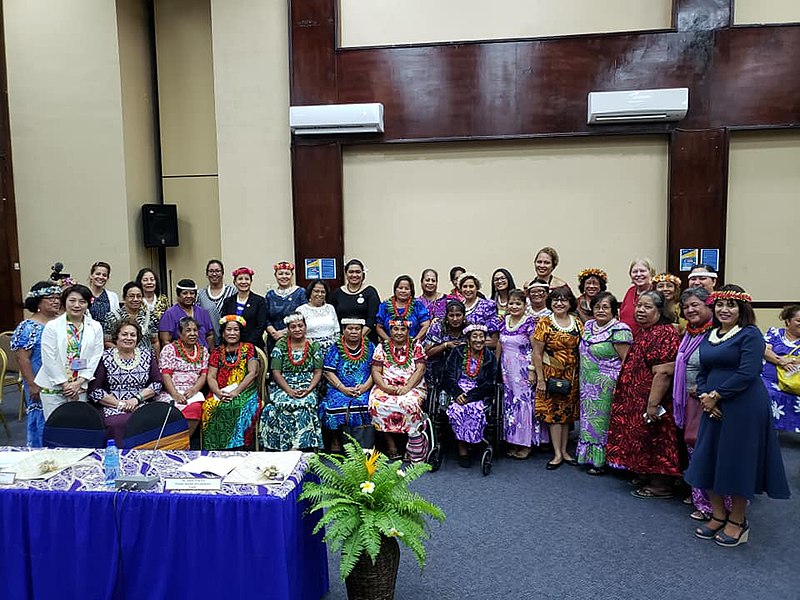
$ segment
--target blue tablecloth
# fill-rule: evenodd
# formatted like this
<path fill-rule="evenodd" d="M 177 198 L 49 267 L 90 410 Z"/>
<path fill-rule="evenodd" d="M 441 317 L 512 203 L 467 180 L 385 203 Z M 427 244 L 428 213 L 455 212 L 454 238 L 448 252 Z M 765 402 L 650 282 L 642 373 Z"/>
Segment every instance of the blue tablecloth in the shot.
<path fill-rule="evenodd" d="M 160 488 L 152 492 L 117 492 L 102 490 L 102 471 L 99 455 L 95 454 L 47 481 L 24 482 L 0 487 L 0 597 L 4 600 L 31 599 L 193 599 L 216 598 L 228 600 L 237 598 L 319 600 L 328 590 L 327 555 L 321 536 L 311 536 L 314 520 L 303 517 L 304 504 L 298 504 L 299 483 L 305 475 L 305 460 L 285 483 L 277 487 L 224 485 L 220 493 L 164 493 Z M 167 474 L 199 453 L 131 451 L 122 458 L 124 472 Z"/>

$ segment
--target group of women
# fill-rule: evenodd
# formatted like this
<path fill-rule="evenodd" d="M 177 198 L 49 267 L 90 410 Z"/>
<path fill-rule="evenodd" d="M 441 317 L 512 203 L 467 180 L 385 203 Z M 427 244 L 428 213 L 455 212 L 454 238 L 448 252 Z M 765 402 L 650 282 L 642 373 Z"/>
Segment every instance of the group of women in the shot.
<path fill-rule="evenodd" d="M 183 411 L 192 431 L 202 423 L 203 446 L 210 448 L 245 448 L 257 441 L 267 450 L 342 448 L 343 432 L 358 436 L 377 434 L 390 457 L 418 461 L 428 456 L 423 412 L 430 388 L 442 392 L 440 405 L 458 442 L 459 464 L 470 467 L 470 447 L 483 439 L 487 407 L 501 381 L 504 437 L 509 458 L 525 460 L 538 445 L 552 445 L 548 471 L 566 464 L 585 467 L 590 475 L 603 475 L 609 466 L 636 474 L 633 496 L 646 499 L 672 497 L 681 476 L 692 486 L 693 519 L 702 522 L 695 535 L 731 547 L 748 541 L 747 501 L 760 492 L 780 499 L 789 495 L 775 429 L 800 430 L 800 306 L 788 306 L 781 315 L 787 327 L 762 333 L 757 329 L 749 295 L 736 285 L 716 287 L 717 275 L 709 265 L 698 265 L 688 274 L 689 287 L 681 293 L 681 279 L 668 273 L 657 275 L 649 259 L 634 259 L 628 271 L 632 282 L 621 303 L 608 290 L 606 272 L 593 267 L 578 273 L 578 298 L 567 283 L 554 274 L 560 256 L 547 246 L 534 259 L 535 276 L 519 289 L 506 268 L 492 273 L 490 298 L 483 295 L 481 278 L 459 266 L 450 270 L 451 291 L 440 293 L 435 269 L 423 271 L 418 296 L 411 276 L 397 277 L 390 296 L 382 302 L 375 288 L 366 284 L 364 263 L 354 258 L 345 265 L 345 284 L 331 293 L 325 281 L 314 281 L 304 290 L 293 283 L 294 265 L 284 261 L 273 266 L 276 286 L 263 297 L 251 291 L 254 271 L 244 266 L 233 271 L 233 286 L 223 284 L 224 267 L 217 259 L 207 264 L 208 286 L 199 290 L 192 280 L 178 281 L 175 306 L 163 300 L 155 274 L 147 268 L 123 287 L 122 304 L 105 288 L 111 267 L 101 262 L 92 266 L 88 286 L 36 283 L 25 302 L 33 317 L 20 324 L 13 338 L 26 384 L 30 445 L 40 444 L 42 423 L 60 403 L 76 400 L 93 401 L 104 414 L 109 436 L 120 439 L 128 415 L 149 400 L 171 400 Z M 258 398 L 259 357 L 269 366 L 269 394 Z M 578 422 L 578 445 L 574 456 L 568 449 L 569 430 Z"/>

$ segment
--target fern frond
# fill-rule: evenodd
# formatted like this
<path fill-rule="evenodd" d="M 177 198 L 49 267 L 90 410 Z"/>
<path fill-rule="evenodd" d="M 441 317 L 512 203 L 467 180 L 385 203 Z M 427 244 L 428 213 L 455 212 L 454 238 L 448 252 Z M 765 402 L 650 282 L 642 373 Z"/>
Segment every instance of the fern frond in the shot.
<path fill-rule="evenodd" d="M 340 576 L 343 581 L 349 576 L 359 559 L 363 551 L 363 546 L 359 534 L 354 534 L 343 542 L 340 564 Z"/>

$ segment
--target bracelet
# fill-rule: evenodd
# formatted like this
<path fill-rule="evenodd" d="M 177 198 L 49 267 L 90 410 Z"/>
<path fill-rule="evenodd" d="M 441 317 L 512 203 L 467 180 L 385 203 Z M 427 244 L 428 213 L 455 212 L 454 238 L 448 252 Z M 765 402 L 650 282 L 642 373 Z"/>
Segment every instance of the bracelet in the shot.
<path fill-rule="evenodd" d="M 528 365 L 527 368 L 527 370 L 532 372 L 535 371 L 535 366 L 531 365 Z"/>
<path fill-rule="evenodd" d="M 122 400 L 118 400 L 117 406 L 117 410 L 121 410 L 122 408 L 123 402 Z"/>

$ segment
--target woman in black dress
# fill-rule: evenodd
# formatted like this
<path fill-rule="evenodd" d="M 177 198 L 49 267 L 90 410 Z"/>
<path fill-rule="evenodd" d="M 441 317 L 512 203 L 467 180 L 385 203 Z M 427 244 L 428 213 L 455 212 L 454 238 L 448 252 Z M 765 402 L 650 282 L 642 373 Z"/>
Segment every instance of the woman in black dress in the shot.
<path fill-rule="evenodd" d="M 365 284 L 365 269 L 363 263 L 357 259 L 351 259 L 346 263 L 344 269 L 346 283 L 330 294 L 328 301 L 335 309 L 339 321 L 344 318 L 364 319 L 363 335 L 370 338 L 373 342 L 377 342 L 377 336 L 375 332 L 376 316 L 380 303 L 380 298 L 374 287 Z"/>
<path fill-rule="evenodd" d="M 265 349 L 264 333 L 267 322 L 267 309 L 265 298 L 251 291 L 252 279 L 255 272 L 247 267 L 240 267 L 232 272 L 237 293 L 232 295 L 225 299 L 220 310 L 221 316 L 234 315 L 241 317 L 245 320 L 246 324 L 241 332 L 241 341 L 252 344 L 261 349 Z"/>

